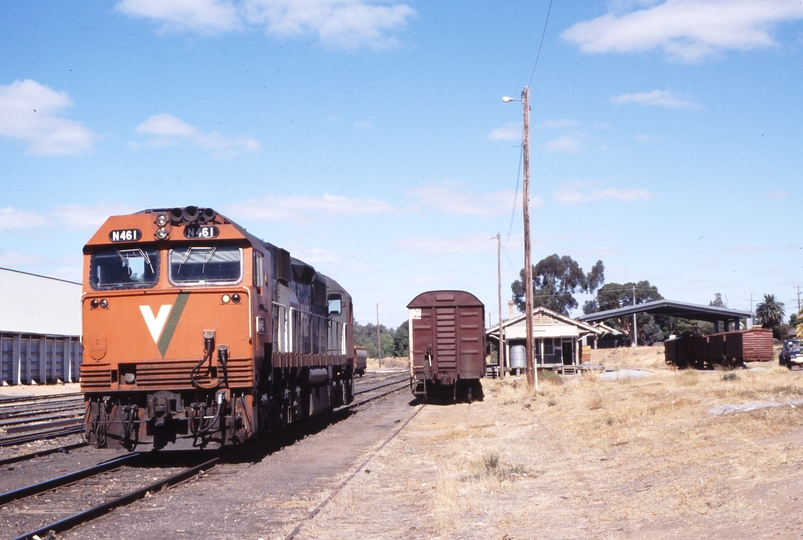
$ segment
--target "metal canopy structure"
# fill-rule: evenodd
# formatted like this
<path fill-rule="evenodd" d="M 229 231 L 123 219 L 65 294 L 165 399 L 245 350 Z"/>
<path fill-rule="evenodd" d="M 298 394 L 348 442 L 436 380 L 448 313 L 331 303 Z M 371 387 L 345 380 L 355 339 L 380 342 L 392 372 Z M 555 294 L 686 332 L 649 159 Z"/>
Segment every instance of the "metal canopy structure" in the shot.
<path fill-rule="evenodd" d="M 748 327 L 752 326 L 752 312 L 741 311 L 720 307 L 691 304 L 664 299 L 615 309 L 588 314 L 577 317 L 577 321 L 592 322 L 601 321 L 616 317 L 620 317 L 637 313 L 649 313 L 711 322 L 715 323 L 720 321 L 729 322 L 737 322 L 743 319 L 748 319 Z"/>

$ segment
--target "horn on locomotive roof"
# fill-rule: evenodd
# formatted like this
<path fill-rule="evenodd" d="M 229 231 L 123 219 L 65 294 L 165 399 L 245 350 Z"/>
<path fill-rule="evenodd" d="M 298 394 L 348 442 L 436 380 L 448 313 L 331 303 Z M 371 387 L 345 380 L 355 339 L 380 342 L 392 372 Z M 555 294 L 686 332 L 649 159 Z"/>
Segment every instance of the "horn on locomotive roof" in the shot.
<path fill-rule="evenodd" d="M 182 214 L 182 220 L 186 223 L 192 223 L 198 220 L 199 215 L 200 215 L 198 207 L 194 206 L 188 206 L 183 209 Z"/>
<path fill-rule="evenodd" d="M 206 223 L 210 221 L 214 220 L 217 214 L 213 209 L 209 208 L 202 208 L 200 214 L 199 223 Z"/>
<path fill-rule="evenodd" d="M 178 224 L 182 222 L 183 210 L 177 207 L 170 210 L 170 219 L 173 224 Z"/>

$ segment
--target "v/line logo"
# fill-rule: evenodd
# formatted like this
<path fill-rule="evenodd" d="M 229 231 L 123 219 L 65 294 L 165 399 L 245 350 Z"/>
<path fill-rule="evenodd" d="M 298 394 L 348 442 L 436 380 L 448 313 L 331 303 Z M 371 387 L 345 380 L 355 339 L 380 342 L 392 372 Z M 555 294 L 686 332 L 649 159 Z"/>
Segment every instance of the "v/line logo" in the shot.
<path fill-rule="evenodd" d="M 155 317 L 150 306 L 139 306 L 146 324 L 155 343 L 157 343 L 172 307 L 170 304 L 160 306 L 158 314 Z"/>
<path fill-rule="evenodd" d="M 188 299 L 189 293 L 178 293 L 175 304 L 165 304 L 160 306 L 158 311 L 155 315 L 151 306 L 143 305 L 139 306 L 141 312 L 146 325 L 163 358 L 164 358 Z"/>

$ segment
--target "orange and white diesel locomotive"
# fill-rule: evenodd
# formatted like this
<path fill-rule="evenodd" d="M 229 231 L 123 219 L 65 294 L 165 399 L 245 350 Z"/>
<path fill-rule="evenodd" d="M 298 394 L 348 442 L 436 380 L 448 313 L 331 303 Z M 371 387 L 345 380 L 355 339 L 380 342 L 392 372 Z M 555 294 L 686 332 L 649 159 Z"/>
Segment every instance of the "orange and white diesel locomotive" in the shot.
<path fill-rule="evenodd" d="M 84 248 L 84 277 L 82 301 L 84 361 L 81 367 L 81 389 L 85 396 L 84 436 L 92 445 L 129 448 L 215 448 L 239 443 L 254 436 L 332 409 L 352 401 L 354 356 L 351 296 L 336 282 L 274 245 L 264 242 L 212 209 L 193 207 L 147 210 L 135 214 L 109 217 Z"/>

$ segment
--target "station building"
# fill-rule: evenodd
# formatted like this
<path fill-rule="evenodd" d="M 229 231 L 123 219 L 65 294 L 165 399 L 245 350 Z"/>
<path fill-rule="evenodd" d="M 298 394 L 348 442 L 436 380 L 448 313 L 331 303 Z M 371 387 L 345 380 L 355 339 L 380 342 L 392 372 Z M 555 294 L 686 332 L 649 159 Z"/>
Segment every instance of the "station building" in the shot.
<path fill-rule="evenodd" d="M 0 268 L 0 382 L 3 386 L 25 384 L 44 384 L 78 382 L 83 350 L 80 340 L 81 330 L 81 301 L 82 285 L 78 283 L 8 269 Z"/>
<path fill-rule="evenodd" d="M 605 329 L 581 322 L 540 306 L 533 309 L 533 317 L 534 361 L 537 368 L 559 370 L 574 369 L 581 363 L 588 362 L 591 358 L 584 357 L 583 353 L 590 355 L 588 347 L 600 336 L 606 333 Z M 525 372 L 526 314 L 521 314 L 502 322 L 502 347 L 504 351 L 505 364 L 503 367 L 506 371 Z M 496 346 L 499 342 L 499 324 L 486 330 L 486 338 Z"/>

